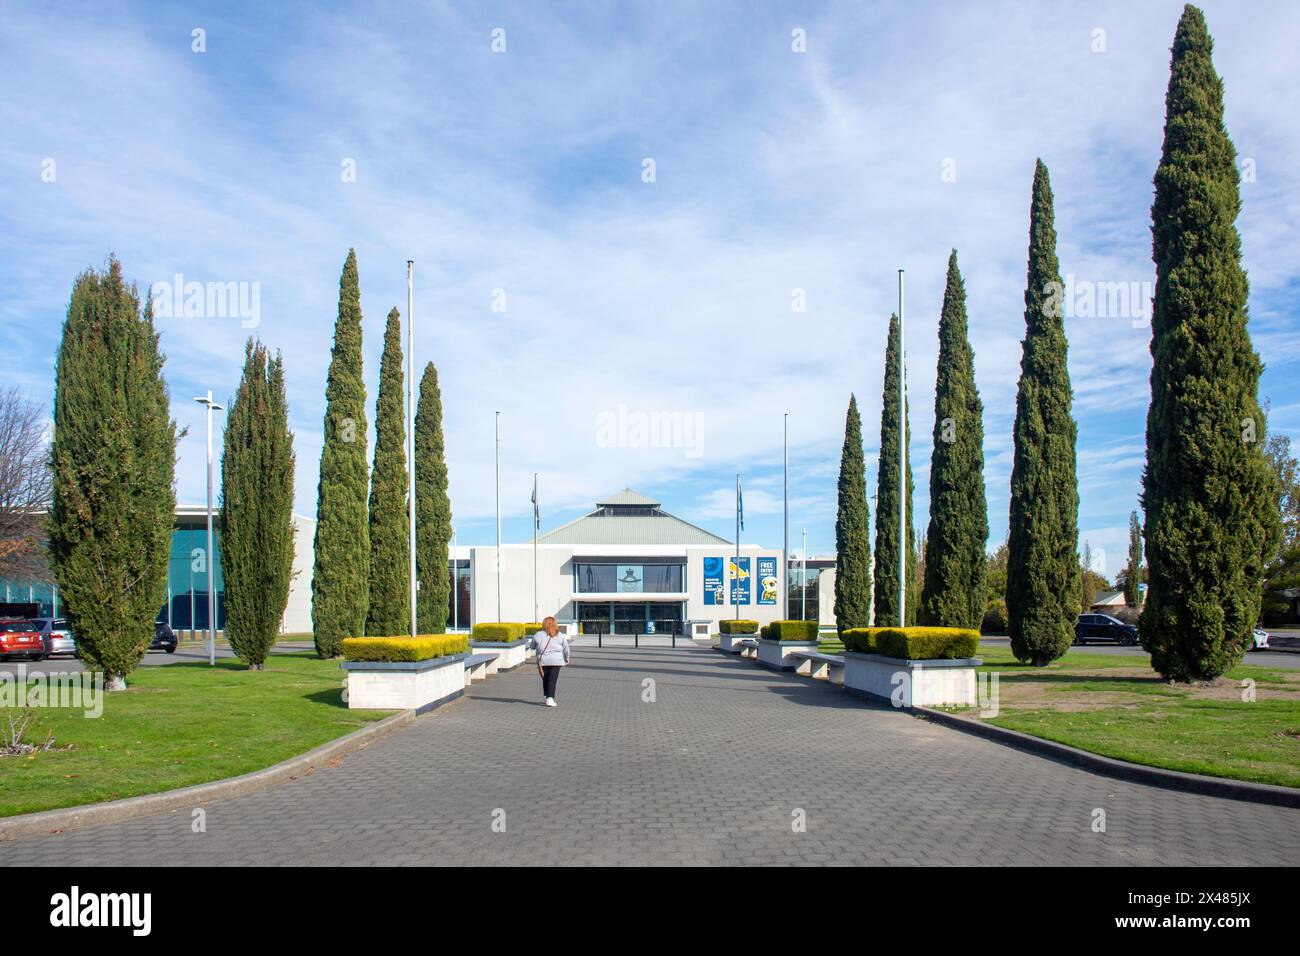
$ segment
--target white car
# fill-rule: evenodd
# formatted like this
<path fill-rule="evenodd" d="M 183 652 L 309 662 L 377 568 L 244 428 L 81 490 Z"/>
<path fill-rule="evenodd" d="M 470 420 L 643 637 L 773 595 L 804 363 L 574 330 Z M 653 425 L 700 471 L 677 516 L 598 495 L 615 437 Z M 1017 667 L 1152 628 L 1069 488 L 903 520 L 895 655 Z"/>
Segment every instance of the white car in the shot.
<path fill-rule="evenodd" d="M 1253 645 L 1247 650 L 1266 650 L 1270 648 L 1269 641 L 1270 637 L 1268 633 L 1261 628 L 1255 628 L 1253 631 Z"/>

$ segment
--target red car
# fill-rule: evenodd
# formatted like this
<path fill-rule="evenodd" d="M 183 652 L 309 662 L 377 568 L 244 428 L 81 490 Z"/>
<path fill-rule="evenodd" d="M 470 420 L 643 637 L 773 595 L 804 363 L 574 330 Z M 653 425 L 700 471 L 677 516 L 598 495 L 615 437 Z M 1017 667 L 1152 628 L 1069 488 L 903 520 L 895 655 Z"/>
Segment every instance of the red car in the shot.
<path fill-rule="evenodd" d="M 23 655 L 34 661 L 43 660 L 46 656 L 46 649 L 44 639 L 40 630 L 33 627 L 31 621 L 21 620 L 17 621 L 0 622 L 0 660 L 5 660 L 17 655 Z"/>

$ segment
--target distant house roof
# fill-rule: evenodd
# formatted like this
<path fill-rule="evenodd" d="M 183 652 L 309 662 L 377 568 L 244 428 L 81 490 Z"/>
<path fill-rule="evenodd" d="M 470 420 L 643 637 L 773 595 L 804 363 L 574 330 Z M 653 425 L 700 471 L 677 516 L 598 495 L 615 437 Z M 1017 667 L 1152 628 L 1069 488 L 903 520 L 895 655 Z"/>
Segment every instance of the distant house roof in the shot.
<path fill-rule="evenodd" d="M 599 500 L 596 510 L 539 536 L 538 542 L 542 544 L 583 545 L 694 545 L 729 544 L 727 540 L 661 510 L 660 502 L 625 487 L 622 491 Z"/>
<path fill-rule="evenodd" d="M 1126 606 L 1126 600 L 1123 591 L 1105 591 L 1097 593 L 1091 607 L 1116 606 Z"/>

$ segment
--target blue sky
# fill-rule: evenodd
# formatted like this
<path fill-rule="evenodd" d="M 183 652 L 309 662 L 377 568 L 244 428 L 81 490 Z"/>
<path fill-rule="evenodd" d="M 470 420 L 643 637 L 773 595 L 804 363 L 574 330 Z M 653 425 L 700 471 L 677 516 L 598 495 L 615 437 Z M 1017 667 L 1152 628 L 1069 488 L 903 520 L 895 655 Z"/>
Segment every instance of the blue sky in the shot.
<path fill-rule="evenodd" d="M 50 401 L 58 335 L 74 275 L 114 252 L 143 289 L 182 273 L 187 281 L 258 284 L 258 336 L 285 355 L 298 456 L 297 511 L 314 516 L 324 388 L 341 265 L 350 245 L 358 250 L 372 409 L 384 315 L 405 302 L 405 259 L 416 259 L 416 363 L 437 362 L 442 380 L 453 508 L 462 544 L 493 540 L 493 411 L 502 411 L 506 539 L 528 538 L 532 472 L 540 472 L 544 528 L 577 516 L 601 495 L 630 484 L 685 518 L 730 536 L 735 472 L 745 474 L 748 541 L 781 543 L 781 413 L 790 412 L 791 546 L 807 526 L 811 553 L 833 549 L 834 489 L 848 394 L 856 392 L 863 412 L 870 490 L 874 492 L 886 322 L 896 303 L 896 269 L 906 268 L 910 398 L 918 528 L 926 523 L 937 325 L 947 253 L 957 247 L 965 279 L 984 426 L 992 549 L 1005 535 L 1032 167 L 1040 155 L 1052 171 L 1062 269 L 1077 285 L 1151 283 L 1149 204 L 1162 133 L 1168 50 L 1182 4 L 888 4 L 370 4 L 357 11 L 340 4 L 70 4 L 58 11 L 0 1 L 0 338 L 11 379 L 43 403 Z M 1241 220 L 1254 341 L 1267 366 L 1260 394 L 1272 401 L 1274 430 L 1300 432 L 1293 302 L 1300 287 L 1294 157 L 1300 153 L 1293 51 L 1300 45 L 1300 6 L 1205 3 L 1236 149 L 1252 165 Z M 1150 356 L 1141 315 L 1079 307 L 1067 322 L 1079 433 L 1080 529 L 1112 574 L 1122 565 L 1128 515 L 1139 492 Z M 180 501 L 201 502 L 204 492 L 202 412 L 190 396 L 234 393 L 248 333 L 236 317 L 160 318 L 174 417 L 185 427 L 176 476 Z M 622 410 L 690 424 L 689 437 L 651 448 L 634 433 L 608 431 Z M 193 30 L 204 30 L 205 52 L 193 52 Z M 806 36 L 806 53 L 792 50 L 793 30 Z"/>

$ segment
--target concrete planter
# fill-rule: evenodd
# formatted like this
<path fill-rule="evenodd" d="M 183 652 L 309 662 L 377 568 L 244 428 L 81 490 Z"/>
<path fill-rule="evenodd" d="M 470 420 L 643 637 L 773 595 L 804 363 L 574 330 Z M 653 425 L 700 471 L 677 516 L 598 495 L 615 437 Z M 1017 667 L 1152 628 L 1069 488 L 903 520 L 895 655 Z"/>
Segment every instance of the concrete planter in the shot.
<path fill-rule="evenodd" d="M 977 702 L 976 668 L 983 662 L 980 658 L 913 661 L 845 651 L 844 685 L 852 694 L 890 702 L 896 706 L 913 707 L 975 706 Z"/>
<path fill-rule="evenodd" d="M 466 681 L 464 660 L 470 655 L 462 653 L 413 662 L 345 662 L 340 665 L 347 673 L 347 700 L 349 709 L 412 710 L 422 713 L 463 694 Z"/>
<path fill-rule="evenodd" d="M 743 640 L 755 640 L 759 636 L 755 633 L 743 634 L 735 634 L 721 633 L 719 648 L 723 653 L 736 654 L 740 653 L 742 649 L 738 643 Z"/>
<path fill-rule="evenodd" d="M 523 664 L 531 655 L 527 645 L 530 638 L 522 638 L 509 642 L 483 641 L 471 641 L 471 649 L 477 653 L 491 653 L 496 655 L 496 660 L 488 665 L 487 671 L 489 675 L 513 670 Z"/>
<path fill-rule="evenodd" d="M 818 641 L 781 641 L 769 639 L 759 639 L 757 658 L 760 665 L 771 669 L 784 671 L 793 670 L 801 663 L 801 659 L 794 657 L 792 652 L 798 651 L 809 652 L 816 652 L 818 648 Z"/>

